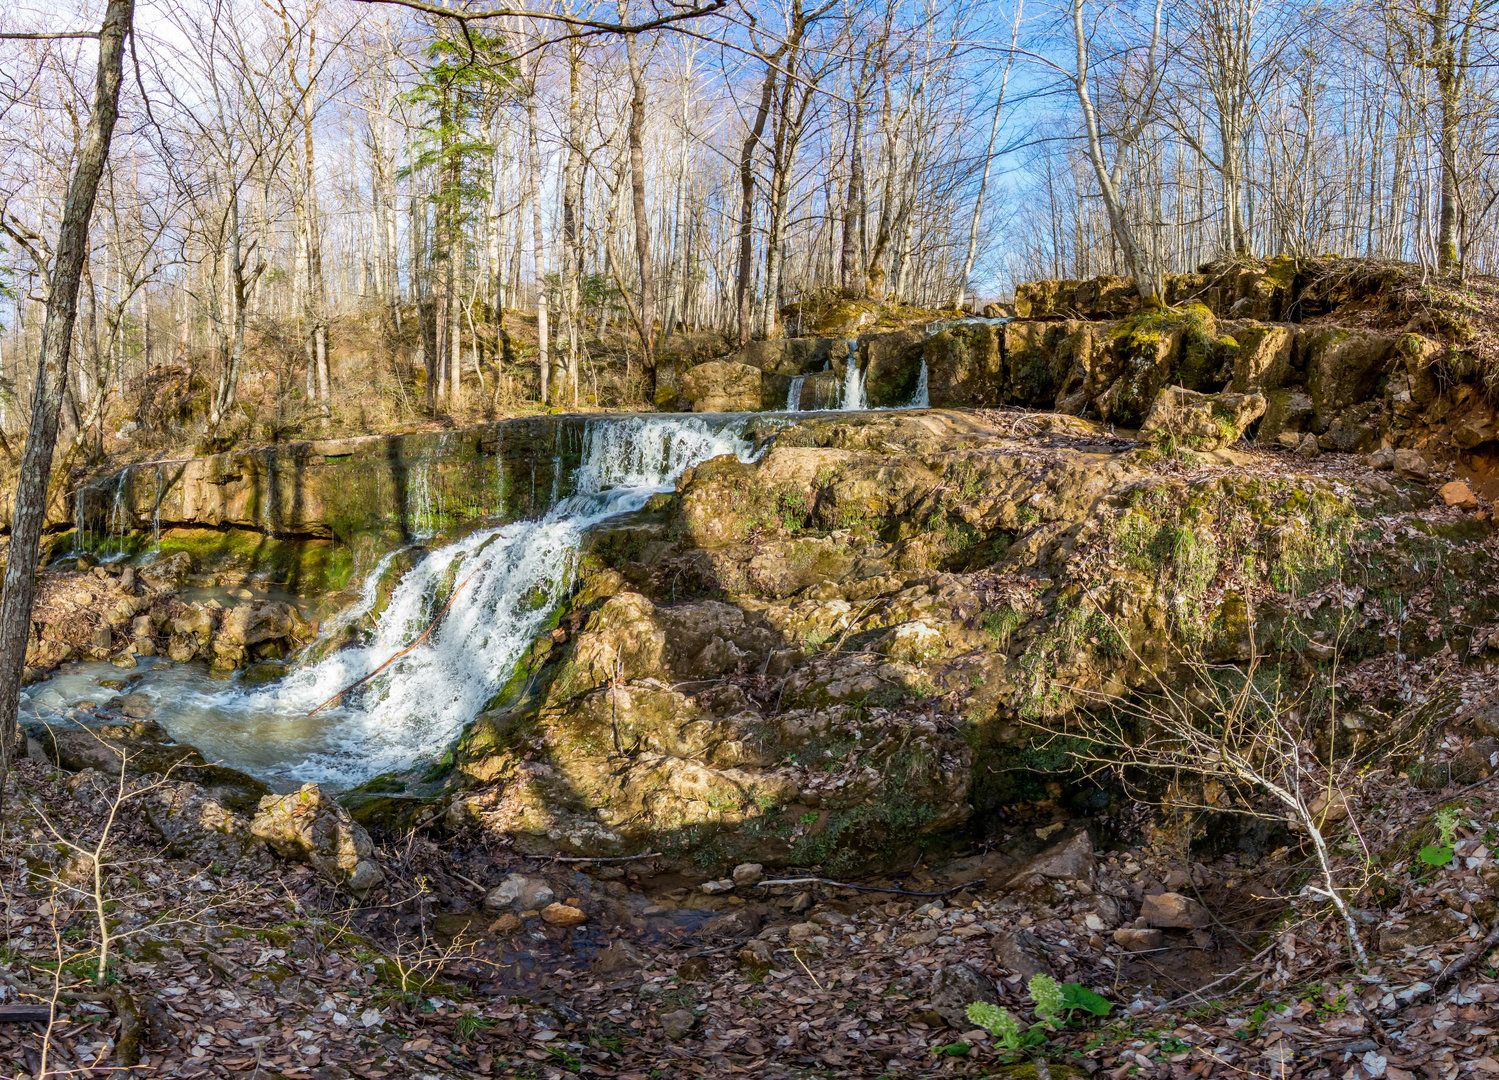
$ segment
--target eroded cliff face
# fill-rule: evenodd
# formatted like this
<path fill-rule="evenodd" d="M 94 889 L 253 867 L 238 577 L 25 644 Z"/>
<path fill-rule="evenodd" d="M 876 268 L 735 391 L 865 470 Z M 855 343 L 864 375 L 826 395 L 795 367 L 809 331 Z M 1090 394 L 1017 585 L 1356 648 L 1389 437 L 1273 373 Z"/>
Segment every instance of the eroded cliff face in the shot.
<path fill-rule="evenodd" d="M 1202 392 L 1259 393 L 1267 399 L 1265 415 L 1249 434 L 1257 443 L 1309 453 L 1416 453 L 1429 465 L 1454 468 L 1487 494 L 1499 494 L 1499 401 L 1479 315 L 1465 310 L 1459 294 L 1437 296 L 1400 268 L 1340 261 L 1279 259 L 1255 264 L 1225 264 L 1167 278 L 1164 293 L 1170 308 L 1142 311 L 1129 278 L 1029 282 L 1017 287 L 1014 319 L 940 319 L 899 331 L 763 342 L 683 373 L 676 393 L 684 408 L 786 409 L 793 378 L 815 389 L 801 399 L 804 409 L 838 407 L 838 396 L 821 391 L 821 383 L 841 380 L 851 356 L 862 372 L 869 405 L 889 408 L 910 403 L 925 371 L 928 402 L 935 407 L 961 408 L 1008 405 L 1078 414 L 1130 432 L 1140 427 L 1160 392 L 1171 385 Z"/>
<path fill-rule="evenodd" d="M 1449 507 L 1426 486 L 1388 476 L 1346 457 L 1313 462 L 1252 450 L 1179 456 L 1111 436 L 1100 424 L 1058 414 L 927 412 L 814 417 L 782 431 L 757 463 L 718 458 L 692 470 L 676 493 L 595 536 L 578 592 L 551 635 L 538 642 L 500 705 L 480 718 L 457 749 L 456 772 L 467 787 L 450 805 L 449 824 L 493 830 L 532 850 L 602 855 L 654 850 L 714 868 L 742 860 L 847 869 L 873 865 L 1025 802 L 1063 797 L 1069 716 L 1149 691 L 1193 662 L 1249 664 L 1299 682 L 1335 664 L 1350 669 L 1439 654 L 1479 664 L 1498 646 L 1499 590 L 1487 569 L 1499 548 L 1485 515 Z M 1398 688 L 1373 677 L 1341 706 L 1350 740 L 1397 706 Z M 1066 797 L 1108 799 L 1076 782 Z M 1434 582 L 1417 568 L 1440 562 L 1444 573 Z"/>
<path fill-rule="evenodd" d="M 58 521 L 53 551 L 73 551 L 105 558 L 185 553 L 197 573 L 237 584 L 251 579 L 316 599 L 358 581 L 386 553 L 399 546 L 450 536 L 478 522 L 510 521 L 536 516 L 569 493 L 591 419 L 581 414 L 522 418 L 462 429 L 293 443 L 189 459 L 137 464 L 89 481 L 76 491 L 71 521 Z"/>

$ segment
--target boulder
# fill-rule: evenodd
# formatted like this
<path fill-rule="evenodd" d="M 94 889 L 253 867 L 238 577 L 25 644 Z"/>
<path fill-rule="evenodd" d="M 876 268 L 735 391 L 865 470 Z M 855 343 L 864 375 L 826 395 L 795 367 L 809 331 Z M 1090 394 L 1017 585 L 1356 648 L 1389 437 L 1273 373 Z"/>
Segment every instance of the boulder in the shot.
<path fill-rule="evenodd" d="M 1056 844 L 1037 855 L 1009 880 L 1010 888 L 1036 882 L 1041 879 L 1088 882 L 1093 880 L 1096 868 L 1094 849 L 1089 835 L 1085 829 Z"/>
<path fill-rule="evenodd" d="M 1408 448 L 1400 448 L 1395 451 L 1393 463 L 1393 467 L 1396 474 L 1407 479 L 1424 480 L 1429 479 L 1431 472 L 1431 467 L 1430 463 L 1423 454 L 1416 450 Z"/>
<path fill-rule="evenodd" d="M 165 781 L 148 789 L 143 798 L 143 811 L 146 819 L 176 853 L 192 856 L 204 862 L 242 859 L 260 845 L 252 835 L 248 818 L 229 809 L 210 797 L 195 784 L 179 781 Z"/>
<path fill-rule="evenodd" d="M 690 405 L 692 412 L 738 412 L 759 410 L 762 404 L 762 373 L 759 368 L 729 360 L 714 360 L 695 366 L 681 375 L 679 382 L 679 393 Z"/>
<path fill-rule="evenodd" d="M 1238 346 L 1233 355 L 1233 372 L 1230 387 L 1234 392 L 1242 394 L 1269 391 L 1283 384 L 1289 371 L 1294 339 L 1293 327 L 1247 323 L 1223 327 L 1231 334 Z"/>
<path fill-rule="evenodd" d="M 516 873 L 508 874 L 496 887 L 489 890 L 483 901 L 484 910 L 491 912 L 516 911 L 536 911 L 544 908 L 555 900 L 555 894 L 548 884 L 540 879 Z"/>
<path fill-rule="evenodd" d="M 1324 425 L 1331 423 L 1340 411 L 1350 406 L 1376 398 L 1391 363 L 1394 341 L 1394 335 L 1373 331 L 1330 328 L 1305 332 L 1303 347 L 1306 359 L 1308 391 L 1320 422 Z"/>
<path fill-rule="evenodd" d="M 1444 484 L 1439 488 L 1438 494 L 1447 506 L 1465 510 L 1475 509 L 1478 505 L 1478 500 L 1468 484 L 1458 480 L 1454 480 Z"/>
<path fill-rule="evenodd" d="M 1005 971 L 1027 980 L 1037 974 L 1051 974 L 1051 967 L 1046 955 L 1047 947 L 1036 935 L 1027 930 L 1019 929 L 997 937 L 994 943 L 995 959 Z"/>
<path fill-rule="evenodd" d="M 280 856 L 309 864 L 328 880 L 357 894 L 367 893 L 384 879 L 384 871 L 373 858 L 373 845 L 367 832 L 339 805 L 314 783 L 308 783 L 296 792 L 284 795 L 270 795 L 262 799 L 251 826 L 252 834 L 266 841 Z"/>
<path fill-rule="evenodd" d="M 285 602 L 269 602 L 265 603 L 240 605 L 226 611 L 221 619 L 218 635 L 220 641 L 236 646 L 249 646 L 277 639 L 295 639 L 301 636 L 305 625 L 295 608 Z"/>
<path fill-rule="evenodd" d="M 1160 929 L 1193 929 L 1205 926 L 1211 921 L 1205 906 L 1195 900 L 1174 891 L 1145 896 L 1141 906 L 1140 917 L 1148 927 Z"/>
<path fill-rule="evenodd" d="M 956 962 L 943 965 L 936 970 L 933 976 L 928 995 L 932 1009 L 949 1025 L 960 1030 L 969 1030 L 972 1026 L 966 1012 L 968 1005 L 977 1002 L 991 1002 L 998 996 L 995 982 L 966 963 Z"/>
<path fill-rule="evenodd" d="M 1214 450 L 1237 442 L 1250 424 L 1262 416 L 1266 408 L 1266 399 L 1259 393 L 1199 393 L 1180 386 L 1170 386 L 1160 392 L 1141 426 L 1141 437 L 1168 440 L 1189 449 Z"/>

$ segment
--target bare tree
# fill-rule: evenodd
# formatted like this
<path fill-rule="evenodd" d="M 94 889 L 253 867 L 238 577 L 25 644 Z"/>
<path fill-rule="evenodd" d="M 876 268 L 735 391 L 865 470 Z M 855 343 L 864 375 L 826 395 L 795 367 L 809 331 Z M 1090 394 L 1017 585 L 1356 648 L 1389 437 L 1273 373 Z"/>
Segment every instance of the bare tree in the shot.
<path fill-rule="evenodd" d="M 15 736 L 18 698 L 29 634 L 40 539 L 70 357 L 82 271 L 88 251 L 88 233 L 100 180 L 107 158 L 118 112 L 125 42 L 132 28 L 134 0 L 110 0 L 98 35 L 99 49 L 92 111 L 67 195 L 48 281 L 45 324 L 42 332 L 30 425 L 22 453 L 3 591 L 0 595 L 0 791 L 6 777 Z"/>
<path fill-rule="evenodd" d="M 1090 35 L 1084 16 L 1085 0 L 1070 0 L 1075 53 L 1072 83 L 1081 113 L 1087 152 L 1114 238 L 1128 273 L 1134 278 L 1140 298 L 1147 305 L 1160 304 L 1160 268 L 1147 239 L 1141 236 L 1141 224 L 1129 211 L 1123 191 L 1131 152 L 1156 117 L 1156 99 L 1162 80 L 1162 0 L 1154 0 L 1149 37 L 1138 72 L 1123 71 L 1112 128 L 1106 128 L 1090 89 Z M 1114 148 L 1111 162 L 1107 144 Z M 1122 62 L 1127 64 L 1131 50 Z"/>

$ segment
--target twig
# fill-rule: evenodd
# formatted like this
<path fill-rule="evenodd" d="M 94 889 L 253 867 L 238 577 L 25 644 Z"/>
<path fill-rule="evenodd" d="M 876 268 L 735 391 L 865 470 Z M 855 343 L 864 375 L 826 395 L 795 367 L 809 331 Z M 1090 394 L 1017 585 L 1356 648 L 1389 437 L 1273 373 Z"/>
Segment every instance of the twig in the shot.
<path fill-rule="evenodd" d="M 455 587 L 444 604 L 427 627 L 417 638 L 367 674 L 341 690 L 308 712 L 309 717 L 338 702 L 348 694 L 369 681 L 392 664 L 418 647 L 434 630 L 449 610 L 459 594 L 472 578 L 471 573 Z"/>
<path fill-rule="evenodd" d="M 537 856 L 543 858 L 548 858 L 550 862 L 569 863 L 610 863 L 648 859 L 662 857 L 660 852 L 646 852 L 632 855 L 604 857 Z"/>
<path fill-rule="evenodd" d="M 955 885 L 943 890 L 934 892 L 913 891 L 894 887 L 871 886 L 838 881 L 821 877 L 804 877 L 785 879 L 768 879 L 755 883 L 756 887 L 792 886 L 811 884 L 821 884 L 860 892 L 883 893 L 929 898 L 943 897 L 962 890 L 984 885 L 983 880 L 976 880 Z"/>
<path fill-rule="evenodd" d="M 825 990 L 820 982 L 802 958 L 796 948 L 791 949 L 792 954 L 803 969 L 807 974 L 819 991 Z"/>

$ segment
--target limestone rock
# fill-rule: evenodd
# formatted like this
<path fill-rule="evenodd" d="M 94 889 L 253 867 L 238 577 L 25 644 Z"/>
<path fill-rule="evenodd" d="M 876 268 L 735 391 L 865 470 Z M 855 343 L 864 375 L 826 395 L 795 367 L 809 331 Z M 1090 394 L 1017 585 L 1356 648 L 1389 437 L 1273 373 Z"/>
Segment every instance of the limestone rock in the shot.
<path fill-rule="evenodd" d="M 1128 952 L 1138 952 L 1152 950 L 1163 946 L 1164 936 L 1161 930 L 1152 928 L 1126 928 L 1116 929 L 1113 933 L 1113 941 Z"/>
<path fill-rule="evenodd" d="M 1439 489 L 1438 494 L 1447 506 L 1465 510 L 1475 509 L 1478 505 L 1478 500 L 1469 485 L 1458 479 L 1444 484 Z"/>
<path fill-rule="evenodd" d="M 263 783 L 233 769 L 208 763 L 194 747 L 176 742 L 158 724 L 145 719 L 129 724 L 92 727 L 52 725 L 36 733 L 34 740 L 43 754 L 59 767 L 75 772 L 91 768 L 106 776 L 117 776 L 123 767 L 130 776 L 151 775 L 191 781 L 211 799 L 237 812 L 252 812 L 269 790 Z"/>
<path fill-rule="evenodd" d="M 1150 928 L 1193 929 L 1206 926 L 1210 921 L 1207 910 L 1196 900 L 1173 891 L 1145 896 L 1141 906 L 1140 917 Z"/>
<path fill-rule="evenodd" d="M 1091 838 L 1087 831 L 1083 830 L 1040 853 L 1010 879 L 1009 885 L 1013 887 L 1034 882 L 1039 879 L 1047 879 L 1091 883 L 1096 870 L 1096 860 Z"/>
<path fill-rule="evenodd" d="M 587 921 L 586 914 L 580 909 L 574 906 L 558 902 L 553 902 L 541 910 L 541 917 L 547 924 L 563 928 L 571 928 L 582 924 Z"/>
<path fill-rule="evenodd" d="M 1046 955 L 1046 945 L 1030 931 L 1021 929 L 1004 934 L 996 938 L 994 945 L 995 957 L 1001 967 L 1006 971 L 1027 980 L 1038 973 L 1051 974 L 1051 967 Z"/>
<path fill-rule="evenodd" d="M 678 1041 L 690 1035 L 697 1023 L 697 1016 L 689 1009 L 675 1009 L 660 1015 L 660 1022 L 665 1036 L 673 1041 Z"/>
<path fill-rule="evenodd" d="M 1259 393 L 1199 393 L 1180 386 L 1171 386 L 1161 390 L 1140 428 L 1141 437 L 1167 438 L 1190 449 L 1214 450 L 1238 441 L 1249 425 L 1262 416 L 1266 408 L 1266 399 Z"/>
<path fill-rule="evenodd" d="M 555 901 L 555 893 L 543 880 L 516 873 L 508 875 L 485 895 L 482 907 L 489 912 L 540 910 Z"/>
<path fill-rule="evenodd" d="M 116 703 L 123 715 L 132 719 L 143 719 L 149 716 L 154 710 L 155 704 L 147 694 L 140 692 L 134 692 L 120 696 Z"/>
<path fill-rule="evenodd" d="M 958 1030 L 968 1030 L 972 1026 L 966 1015 L 967 1006 L 972 1003 L 993 1001 L 998 996 L 995 982 L 963 961 L 943 965 L 936 970 L 931 981 L 928 997 L 932 1007 L 945 1022 Z"/>
<path fill-rule="evenodd" d="M 762 374 L 759 368 L 730 360 L 713 360 L 693 367 L 680 376 L 679 391 L 695 412 L 734 412 L 759 410 L 762 404 Z"/>
<path fill-rule="evenodd" d="M 295 608 L 284 602 L 239 605 L 226 611 L 221 620 L 218 633 L 221 641 L 237 646 L 249 646 L 276 639 L 296 639 L 303 635 L 304 624 Z"/>
<path fill-rule="evenodd" d="M 148 822 L 175 851 L 206 861 L 243 859 L 258 843 L 251 834 L 247 817 L 228 809 L 210 797 L 195 784 L 179 781 L 165 781 L 146 792 L 143 801 L 143 812 Z"/>
<path fill-rule="evenodd" d="M 707 895 L 718 895 L 731 892 L 735 889 L 736 883 L 731 877 L 704 882 L 700 887 L 700 891 Z"/>
<path fill-rule="evenodd" d="M 1330 423 L 1343 408 L 1373 399 L 1392 361 L 1394 335 L 1375 331 L 1330 328 L 1306 332 L 1303 347 L 1306 358 L 1308 391 L 1320 422 Z"/>
<path fill-rule="evenodd" d="M 1400 448 L 1395 451 L 1393 462 L 1393 467 L 1396 474 L 1407 479 L 1425 480 L 1431 476 L 1431 466 L 1428 460 L 1419 451 L 1408 448 Z"/>
<path fill-rule="evenodd" d="M 628 941 L 621 938 L 612 942 L 595 956 L 591 966 L 593 971 L 600 974 L 616 974 L 641 971 L 645 964 L 645 959 L 641 951 Z"/>
<path fill-rule="evenodd" d="M 383 880 L 384 871 L 373 858 L 373 845 L 367 832 L 339 805 L 314 783 L 307 783 L 297 793 L 265 796 L 251 825 L 252 833 L 264 840 L 282 857 L 308 863 L 327 879 L 357 894 L 368 892 Z"/>
<path fill-rule="evenodd" d="M 744 863 L 735 866 L 731 874 L 732 879 L 736 886 L 752 886 L 764 878 L 764 870 L 762 865 L 757 863 Z"/>

